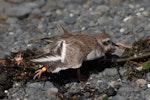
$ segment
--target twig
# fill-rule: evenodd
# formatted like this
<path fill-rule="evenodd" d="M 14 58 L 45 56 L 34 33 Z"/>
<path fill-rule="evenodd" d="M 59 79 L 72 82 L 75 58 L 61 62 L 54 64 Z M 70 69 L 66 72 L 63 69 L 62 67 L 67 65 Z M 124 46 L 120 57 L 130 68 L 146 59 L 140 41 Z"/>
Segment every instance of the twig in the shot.
<path fill-rule="evenodd" d="M 133 57 L 122 58 L 118 58 L 117 61 L 118 62 L 124 62 L 132 60 L 136 60 L 144 58 L 150 57 L 150 52 L 148 52 L 146 53 L 141 55 L 137 55 L 136 57 L 131 56 Z M 113 62 L 113 61 L 112 60 L 112 62 Z"/>

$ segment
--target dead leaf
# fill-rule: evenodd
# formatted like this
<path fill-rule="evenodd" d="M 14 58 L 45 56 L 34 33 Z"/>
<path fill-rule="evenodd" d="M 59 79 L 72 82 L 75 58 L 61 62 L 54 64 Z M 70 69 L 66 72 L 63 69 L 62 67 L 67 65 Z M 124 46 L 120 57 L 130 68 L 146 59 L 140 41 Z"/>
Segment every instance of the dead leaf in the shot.
<path fill-rule="evenodd" d="M 15 56 L 14 60 L 15 60 L 17 65 L 19 65 L 23 63 L 23 58 L 21 53 L 19 53 Z"/>

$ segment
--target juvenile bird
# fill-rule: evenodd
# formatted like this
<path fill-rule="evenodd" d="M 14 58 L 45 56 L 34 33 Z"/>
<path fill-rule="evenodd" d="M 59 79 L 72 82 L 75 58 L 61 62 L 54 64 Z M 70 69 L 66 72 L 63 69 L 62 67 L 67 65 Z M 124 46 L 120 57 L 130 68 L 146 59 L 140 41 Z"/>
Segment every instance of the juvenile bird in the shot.
<path fill-rule="evenodd" d="M 72 33 L 68 32 L 61 24 L 61 27 L 64 33 L 63 35 L 56 37 L 47 38 L 39 39 L 40 42 L 44 41 L 49 42 L 49 44 L 42 48 L 41 47 L 42 54 L 35 57 L 31 59 L 31 61 L 39 64 L 44 66 L 42 68 L 35 71 L 36 75 L 35 73 L 34 79 L 38 77 L 39 79 L 41 75 L 45 71 L 53 73 L 57 73 L 62 70 L 71 69 L 69 68 L 76 69 L 80 68 L 83 62 L 83 61 L 92 60 L 99 58 L 105 55 L 106 52 L 112 49 L 113 46 L 114 48 L 114 44 L 111 40 L 109 35 L 104 33 L 103 33 L 96 35 L 91 35 L 80 33 Z"/>

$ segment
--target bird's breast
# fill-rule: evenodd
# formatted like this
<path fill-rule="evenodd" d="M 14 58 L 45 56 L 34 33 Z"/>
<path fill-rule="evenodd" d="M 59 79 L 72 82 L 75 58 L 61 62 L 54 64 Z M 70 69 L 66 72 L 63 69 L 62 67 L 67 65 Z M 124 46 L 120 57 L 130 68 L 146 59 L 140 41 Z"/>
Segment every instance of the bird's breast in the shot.
<path fill-rule="evenodd" d="M 87 56 L 85 60 L 85 61 L 88 60 L 93 60 L 101 57 L 105 55 L 101 52 L 103 51 L 101 51 L 94 50 L 90 52 Z"/>

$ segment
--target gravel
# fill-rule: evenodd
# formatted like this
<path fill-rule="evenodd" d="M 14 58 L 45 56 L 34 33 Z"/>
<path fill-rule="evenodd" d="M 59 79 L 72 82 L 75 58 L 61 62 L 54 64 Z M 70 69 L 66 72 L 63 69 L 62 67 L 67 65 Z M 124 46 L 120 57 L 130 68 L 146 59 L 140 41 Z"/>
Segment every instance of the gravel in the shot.
<path fill-rule="evenodd" d="M 10 52 L 17 52 L 21 50 L 25 50 L 28 48 L 32 48 L 33 45 L 27 43 L 32 39 L 61 35 L 62 33 L 61 29 L 57 26 L 62 23 L 70 32 L 80 32 L 80 31 L 91 34 L 97 34 L 104 31 L 112 36 L 113 42 L 119 42 L 126 43 L 130 45 L 141 38 L 145 38 L 150 35 L 150 4 L 149 0 L 143 0 L 145 1 L 137 0 L 62 0 L 64 1 L 56 0 L 1 0 L 0 3 L 0 43 L 0 58 L 4 58 L 6 55 L 10 55 Z M 64 85 L 56 86 L 50 81 L 42 82 L 29 82 L 22 87 L 21 83 L 14 83 L 13 87 L 5 91 L 7 97 L 3 100 L 38 100 L 53 100 L 58 99 L 57 93 L 61 92 L 64 98 L 70 100 L 70 99 L 87 100 L 99 100 L 102 98 L 107 97 L 111 100 L 149 100 L 150 91 L 149 90 L 148 84 L 150 84 L 150 73 L 146 73 L 146 78 L 130 81 L 125 79 L 124 77 L 121 81 L 116 68 L 105 68 L 104 71 L 99 71 L 98 73 L 94 73 L 90 74 L 88 80 L 82 83 L 74 82 L 72 81 Z M 129 69 L 120 67 L 120 72 L 122 76 Z M 0 90 L 0 98 L 2 98 L 5 94 Z M 123 51 L 119 51 L 115 54 L 121 55 Z M 3 16 L 7 16 L 6 20 L 1 18 Z M 105 92 L 101 93 L 103 89 Z"/>

